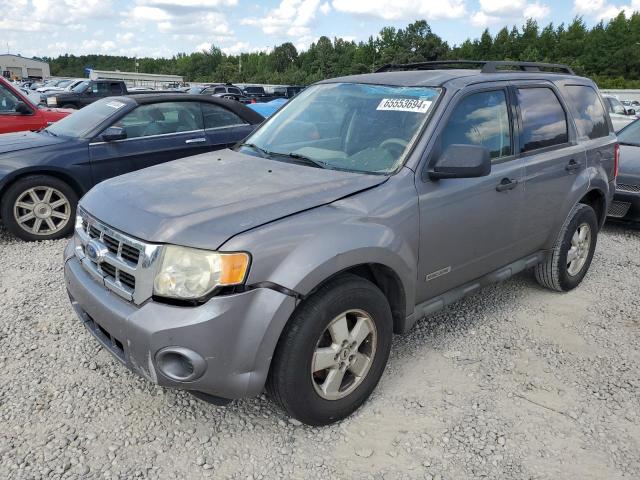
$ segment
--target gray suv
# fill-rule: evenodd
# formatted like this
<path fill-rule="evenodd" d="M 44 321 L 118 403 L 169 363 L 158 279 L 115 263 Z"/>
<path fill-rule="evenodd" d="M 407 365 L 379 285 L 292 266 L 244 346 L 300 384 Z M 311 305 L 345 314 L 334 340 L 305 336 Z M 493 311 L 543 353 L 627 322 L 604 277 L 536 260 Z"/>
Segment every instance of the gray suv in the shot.
<path fill-rule="evenodd" d="M 376 386 L 387 363 L 393 334 L 406 333 L 418 320 L 467 295 L 531 267 L 541 285 L 560 292 L 576 288 L 587 273 L 614 188 L 617 157 L 616 137 L 595 84 L 564 66 L 505 62 L 451 62 L 385 66 L 376 73 L 326 80 L 307 88 L 235 148 L 186 158 L 108 180 L 93 188 L 80 202 L 74 236 L 64 253 L 66 284 L 73 307 L 88 330 L 122 363 L 155 384 L 188 390 L 201 399 L 219 404 L 265 391 L 292 416 L 309 425 L 327 424 L 348 416 L 364 402 Z"/>

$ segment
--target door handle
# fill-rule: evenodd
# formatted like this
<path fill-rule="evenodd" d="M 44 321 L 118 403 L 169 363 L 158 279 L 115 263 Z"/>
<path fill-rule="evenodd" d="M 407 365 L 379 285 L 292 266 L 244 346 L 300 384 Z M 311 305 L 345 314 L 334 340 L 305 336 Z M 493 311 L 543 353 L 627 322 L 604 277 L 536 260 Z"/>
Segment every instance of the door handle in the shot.
<path fill-rule="evenodd" d="M 568 172 L 574 172 L 580 170 L 582 166 L 577 162 L 573 159 L 571 159 L 564 169 Z"/>
<path fill-rule="evenodd" d="M 514 189 L 518 184 L 518 180 L 514 179 L 507 178 L 503 178 L 496 188 L 497 192 L 502 192 Z"/>
<path fill-rule="evenodd" d="M 201 143 L 206 142 L 206 139 L 204 138 L 196 138 L 194 139 L 189 139 L 184 142 L 187 144 Z"/>

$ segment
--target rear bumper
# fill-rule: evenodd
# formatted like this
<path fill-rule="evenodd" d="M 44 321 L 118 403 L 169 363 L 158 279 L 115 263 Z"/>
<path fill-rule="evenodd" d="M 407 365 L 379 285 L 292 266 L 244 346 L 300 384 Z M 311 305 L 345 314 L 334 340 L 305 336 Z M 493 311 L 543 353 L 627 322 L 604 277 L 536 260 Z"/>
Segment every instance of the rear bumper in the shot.
<path fill-rule="evenodd" d="M 136 373 L 159 385 L 201 392 L 217 397 L 232 399 L 259 394 L 263 390 L 280 326 L 285 324 L 296 305 L 293 298 L 269 289 L 257 289 L 239 294 L 217 297 L 198 307 L 180 307 L 149 301 L 139 308 L 108 291 L 89 276 L 75 257 L 67 257 L 64 270 L 66 285 L 72 305 L 79 318 L 96 339 L 122 363 Z M 189 381 L 180 381 L 167 377 L 158 366 L 157 353 L 167 347 L 175 347 L 193 352 L 204 361 L 199 376 Z"/>
<path fill-rule="evenodd" d="M 640 222 L 640 192 L 629 192 L 617 190 L 613 200 L 609 207 L 608 214 L 608 218 L 623 221 Z"/>

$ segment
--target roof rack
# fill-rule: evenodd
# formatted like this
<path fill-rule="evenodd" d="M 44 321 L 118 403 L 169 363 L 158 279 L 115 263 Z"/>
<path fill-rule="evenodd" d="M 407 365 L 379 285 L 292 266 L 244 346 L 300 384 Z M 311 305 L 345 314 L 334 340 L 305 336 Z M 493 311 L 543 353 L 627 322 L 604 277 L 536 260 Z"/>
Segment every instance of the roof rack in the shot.
<path fill-rule="evenodd" d="M 401 64 L 385 64 L 377 69 L 376 73 L 382 72 L 414 70 L 456 69 L 463 67 L 471 67 L 480 68 L 482 73 L 499 73 L 505 71 L 539 72 L 575 75 L 574 71 L 568 65 L 532 62 L 500 61 L 451 60 L 451 61 L 444 60 L 442 61 L 435 61 Z"/>

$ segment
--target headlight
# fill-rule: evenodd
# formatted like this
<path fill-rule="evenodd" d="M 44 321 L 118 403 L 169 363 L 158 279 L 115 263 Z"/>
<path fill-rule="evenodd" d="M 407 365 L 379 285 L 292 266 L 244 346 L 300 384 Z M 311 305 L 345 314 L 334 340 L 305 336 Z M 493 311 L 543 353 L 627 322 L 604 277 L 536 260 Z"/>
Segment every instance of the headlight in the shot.
<path fill-rule="evenodd" d="M 57 104 L 57 98 L 55 97 L 47 97 L 46 100 L 47 105 L 50 106 L 56 106 Z"/>
<path fill-rule="evenodd" d="M 156 275 L 154 283 L 154 295 L 179 299 L 198 299 L 213 291 L 216 287 L 237 285 L 243 283 L 249 268 L 250 256 L 246 253 L 223 253 L 169 245 L 164 247 L 159 270 Z"/>

